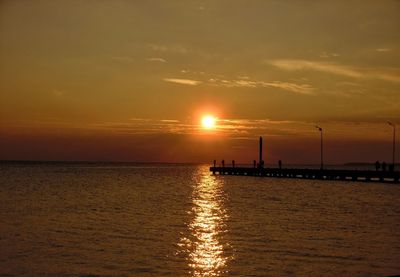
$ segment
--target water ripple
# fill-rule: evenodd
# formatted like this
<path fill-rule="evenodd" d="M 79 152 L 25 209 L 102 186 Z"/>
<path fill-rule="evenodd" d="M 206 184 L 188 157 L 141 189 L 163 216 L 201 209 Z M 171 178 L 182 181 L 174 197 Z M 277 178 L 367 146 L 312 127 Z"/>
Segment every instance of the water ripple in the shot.
<path fill-rule="evenodd" d="M 219 276 L 226 272 L 226 268 L 229 257 L 224 253 L 227 246 L 222 243 L 220 239 L 222 235 L 226 230 L 225 220 L 227 219 L 227 213 L 224 207 L 222 192 L 222 182 L 209 174 L 202 169 L 199 170 L 200 179 L 194 183 L 194 188 L 192 196 L 192 208 L 190 213 L 194 216 L 188 227 L 190 233 L 189 238 L 181 237 L 181 245 L 189 254 L 189 259 L 188 264 L 191 269 L 192 276 Z"/>

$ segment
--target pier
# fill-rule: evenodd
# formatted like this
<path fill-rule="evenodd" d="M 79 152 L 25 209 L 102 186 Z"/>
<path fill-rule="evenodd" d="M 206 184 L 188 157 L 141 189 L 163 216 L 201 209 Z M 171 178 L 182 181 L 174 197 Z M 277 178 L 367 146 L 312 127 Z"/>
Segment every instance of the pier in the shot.
<path fill-rule="evenodd" d="M 389 171 L 356 170 L 314 169 L 278 168 L 262 168 L 240 167 L 210 167 L 210 171 L 214 174 L 229 175 L 254 176 L 263 177 L 286 178 L 312 179 L 323 180 L 359 181 L 372 182 L 384 182 L 399 183 L 400 177 L 400 172 L 396 171 L 389 172 Z"/>
<path fill-rule="evenodd" d="M 213 174 L 228 175 L 250 176 L 278 178 L 295 178 L 302 179 L 325 180 L 354 181 L 377 182 L 400 183 L 400 171 L 395 171 L 393 166 L 393 170 L 385 171 L 387 170 L 358 170 L 336 169 L 327 169 L 321 166 L 321 169 L 293 168 L 282 168 L 279 162 L 279 168 L 264 168 L 264 162 L 262 158 L 262 139 L 260 136 L 259 147 L 259 162 L 253 161 L 253 167 L 235 167 L 235 161 L 232 161 L 232 166 L 225 166 L 225 162 L 223 160 L 221 166 L 216 166 L 216 162 L 214 159 L 214 165 L 209 169 Z"/>

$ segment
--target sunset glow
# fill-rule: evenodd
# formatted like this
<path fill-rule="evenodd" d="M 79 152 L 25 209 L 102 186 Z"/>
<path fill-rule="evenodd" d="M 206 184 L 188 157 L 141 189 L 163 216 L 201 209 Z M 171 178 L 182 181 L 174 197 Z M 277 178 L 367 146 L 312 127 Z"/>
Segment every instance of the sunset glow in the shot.
<path fill-rule="evenodd" d="M 236 276 L 337 276 L 400 276 L 400 110 L 400 0 L 301 1 L 291 0 L 158 0 L 147 1 L 109 0 L 81 1 L 61 0 L 0 0 L 0 198 L 1 240 L 0 277 L 25 275 L 40 276 L 106 276 L 110 275 L 211 277 Z"/>
<path fill-rule="evenodd" d="M 217 157 L 234 157 L 238 160 L 254 161 L 254 142 L 261 136 L 268 136 L 268 162 L 283 160 L 287 163 L 319 163 L 319 135 L 314 127 L 317 123 L 323 127 L 327 143 L 324 149 L 328 163 L 391 161 L 393 157 L 393 128 L 387 122 L 400 126 L 400 72 L 399 1 L 311 1 L 306 5 L 299 1 L 228 1 L 85 1 L 34 1 L 2 0 L 0 6 L 0 160 L 79 160 L 193 162 L 208 162 Z M 400 151 L 396 151 L 395 158 L 400 161 Z M 397 135 L 395 148 L 399 150 Z"/>
<path fill-rule="evenodd" d="M 207 116 L 202 117 L 201 123 L 202 123 L 203 128 L 208 129 L 214 129 L 216 124 L 216 118 L 210 115 L 205 115 Z"/>

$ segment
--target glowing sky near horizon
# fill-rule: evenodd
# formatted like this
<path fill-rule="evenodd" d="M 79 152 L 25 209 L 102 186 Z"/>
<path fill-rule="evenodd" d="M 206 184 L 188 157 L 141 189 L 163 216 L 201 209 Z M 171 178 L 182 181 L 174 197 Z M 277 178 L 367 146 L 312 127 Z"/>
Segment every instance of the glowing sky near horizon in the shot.
<path fill-rule="evenodd" d="M 279 159 L 295 163 L 318 163 L 318 134 L 313 125 L 322 125 L 325 133 L 327 162 L 390 160 L 391 154 L 391 128 L 385 121 L 400 122 L 400 1 L 335 1 L 243 0 L 199 1 L 53 1 L 49 0 L 29 1 L 2 0 L 0 6 L 0 159 L 164 161 L 208 161 L 225 158 L 247 161 L 256 156 L 257 136 L 266 137 L 268 162 L 274 162 Z M 218 124 L 212 133 L 201 127 L 201 116 L 212 114 L 218 118 Z"/>

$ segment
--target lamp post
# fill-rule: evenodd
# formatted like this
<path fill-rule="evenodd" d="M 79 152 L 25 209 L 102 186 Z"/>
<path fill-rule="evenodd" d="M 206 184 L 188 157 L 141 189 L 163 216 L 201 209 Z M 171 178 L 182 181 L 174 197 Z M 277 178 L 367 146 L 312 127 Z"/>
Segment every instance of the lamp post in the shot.
<path fill-rule="evenodd" d="M 393 142 L 392 151 L 392 167 L 394 172 L 395 168 L 395 148 L 396 132 L 396 127 L 394 123 L 388 121 L 387 123 L 391 126 L 393 127 L 393 140 L 392 144 Z"/>
<path fill-rule="evenodd" d="M 317 126 L 315 126 L 320 132 L 320 161 L 321 159 L 320 164 L 320 169 L 323 170 L 323 129 L 321 127 Z"/>

